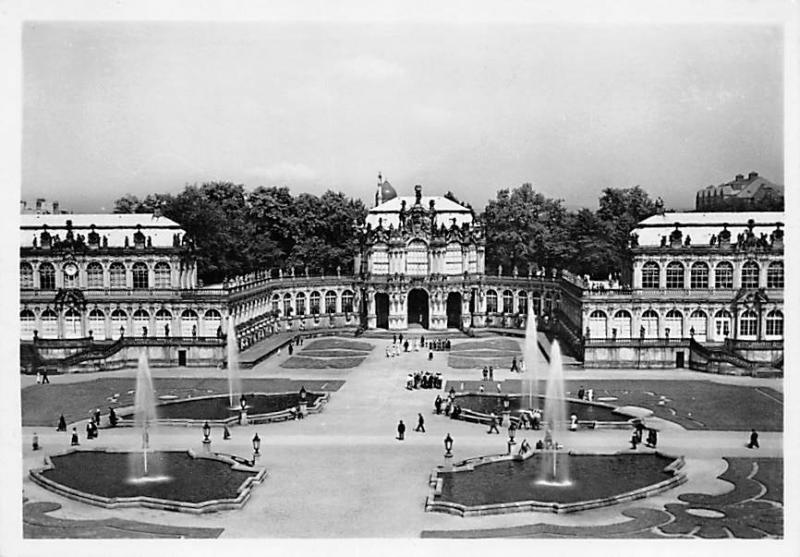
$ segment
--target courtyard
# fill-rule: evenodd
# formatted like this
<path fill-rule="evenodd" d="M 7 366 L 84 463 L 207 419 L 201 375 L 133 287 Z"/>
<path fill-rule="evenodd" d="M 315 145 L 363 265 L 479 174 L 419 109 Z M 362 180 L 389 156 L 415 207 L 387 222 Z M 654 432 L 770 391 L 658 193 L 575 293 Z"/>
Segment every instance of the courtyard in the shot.
<path fill-rule="evenodd" d="M 575 367 L 565 369 L 565 393 L 572 398 L 581 386 L 594 389 L 595 398 L 614 406 L 650 410 L 647 425 L 659 429 L 658 452 L 675 457 L 684 456 L 687 482 L 657 495 L 611 506 L 566 514 L 530 512 L 488 516 L 462 517 L 424 510 L 431 472 L 445 462 L 443 440 L 448 433 L 453 439 L 453 461 L 506 453 L 507 434 L 486 435 L 486 426 L 452 419 L 433 413 L 433 400 L 450 389 L 477 392 L 483 365 L 467 368 L 451 364 L 450 355 L 479 350 L 475 358 L 494 357 L 493 349 L 516 355 L 521 347 L 514 339 L 481 339 L 482 347 L 463 337 L 454 340 L 451 352 L 435 352 L 432 362 L 422 349 L 387 358 L 386 349 L 393 340 L 382 338 L 308 340 L 302 350 L 276 355 L 241 373 L 244 391 L 275 393 L 304 389 L 331 394 L 323 411 L 299 420 L 231 427 L 231 439 L 224 440 L 220 427 L 210 430 L 211 450 L 249 460 L 253 456 L 252 437 L 257 433 L 262 441 L 258 466 L 266 467 L 267 475 L 242 508 L 197 515 L 141 508 L 107 509 L 82 503 L 50 492 L 31 481 L 27 471 L 41 466 L 43 456 L 68 450 L 69 434 L 55 431 L 59 415 L 79 428 L 81 449 L 137 450 L 140 440 L 132 428 L 101 429 L 98 438 L 86 441 L 82 425 L 96 407 L 106 414 L 108 405 L 120 408 L 133 404 L 136 370 L 52 376 L 50 385 L 36 385 L 32 377 L 22 376 L 24 535 L 29 538 L 131 537 L 310 538 L 353 537 L 455 538 L 488 537 L 660 538 L 775 537 L 783 536 L 783 380 L 720 376 L 682 370 L 586 370 Z M 152 370 L 156 395 L 167 401 L 227 392 L 225 373 L 218 369 L 156 369 Z M 562 443 L 571 451 L 610 453 L 629 450 L 630 428 L 571 431 Z M 201 450 L 203 435 L 201 428 L 162 426 L 150 436 L 153 450 Z M 487 392 L 520 393 L 520 375 L 498 367 L 493 382 L 483 382 Z M 405 389 L 408 374 L 420 371 L 442 373 L 444 389 Z M 347 367 L 285 364 L 303 354 L 317 361 L 340 357 L 352 362 Z M 535 444 L 542 432 L 520 429 L 516 438 Z M 746 448 L 751 426 L 760 432 L 760 449 Z M 404 441 L 395 439 L 399 419 L 408 426 Z M 418 414 L 424 415 L 426 433 L 414 431 Z M 43 449 L 33 452 L 30 440 L 36 432 Z"/>

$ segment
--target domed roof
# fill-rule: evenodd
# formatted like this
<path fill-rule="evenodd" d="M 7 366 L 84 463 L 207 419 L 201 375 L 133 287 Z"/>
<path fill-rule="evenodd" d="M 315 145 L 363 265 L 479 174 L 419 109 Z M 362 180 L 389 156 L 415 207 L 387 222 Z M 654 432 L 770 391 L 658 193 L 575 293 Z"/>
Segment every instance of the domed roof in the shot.
<path fill-rule="evenodd" d="M 397 194 L 393 186 L 387 181 L 383 181 L 380 185 L 380 189 L 382 200 L 384 203 L 388 201 L 397 197 Z"/>

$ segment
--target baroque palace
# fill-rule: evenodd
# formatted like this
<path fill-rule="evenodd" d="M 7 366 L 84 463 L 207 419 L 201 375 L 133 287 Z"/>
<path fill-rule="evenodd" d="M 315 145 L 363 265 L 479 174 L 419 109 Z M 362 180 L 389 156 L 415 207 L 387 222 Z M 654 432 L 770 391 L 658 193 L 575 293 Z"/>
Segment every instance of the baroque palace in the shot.
<path fill-rule="evenodd" d="M 370 210 L 360 236 L 360 250 L 352 270 L 337 269 L 336 276 L 310 276 L 307 268 L 263 270 L 210 286 L 199 285 L 193 243 L 176 222 L 151 214 L 23 214 L 20 255 L 20 324 L 22 369 L 29 372 L 41 366 L 64 371 L 111 369 L 132 365 L 145 346 L 155 366 L 210 366 L 224 361 L 228 326 L 233 325 L 240 350 L 245 351 L 266 341 L 278 346 L 298 334 L 374 334 L 380 330 L 451 334 L 490 332 L 522 336 L 529 310 L 538 315 L 539 330 L 558 338 L 566 351 L 589 367 L 685 367 L 719 373 L 779 373 L 783 359 L 783 212 L 669 213 L 656 215 L 640 223 L 631 236 L 634 258 L 629 285 L 597 283 L 562 270 L 546 269 L 522 277 L 515 269 L 485 269 L 485 230 L 471 210 L 443 196 L 425 196 L 417 184 L 413 196 L 401 197 L 379 176 L 375 207 Z"/>

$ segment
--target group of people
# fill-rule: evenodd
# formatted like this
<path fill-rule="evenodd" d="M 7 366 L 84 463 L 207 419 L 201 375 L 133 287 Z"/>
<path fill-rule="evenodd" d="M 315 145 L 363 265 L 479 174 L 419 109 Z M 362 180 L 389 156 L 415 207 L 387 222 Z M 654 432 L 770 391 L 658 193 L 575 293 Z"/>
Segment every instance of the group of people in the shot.
<path fill-rule="evenodd" d="M 636 449 L 638 445 L 643 442 L 643 436 L 645 429 L 647 429 L 647 438 L 645 444 L 648 448 L 655 448 L 658 441 L 658 435 L 656 430 L 652 428 L 647 428 L 641 420 L 636 420 L 634 423 L 634 429 L 631 438 L 631 449 Z"/>
<path fill-rule="evenodd" d="M 582 384 L 578 390 L 577 395 L 578 399 L 582 400 L 593 401 L 594 399 L 594 390 L 590 388 L 591 389 L 586 389 Z"/>
<path fill-rule="evenodd" d="M 36 383 L 39 384 L 49 384 L 50 382 L 49 378 L 48 377 L 48 373 L 46 369 L 42 369 L 42 370 L 37 371 L 36 379 Z"/>
<path fill-rule="evenodd" d="M 452 419 L 458 419 L 461 413 L 461 406 L 455 402 L 455 390 L 451 387 L 447 398 L 444 399 L 438 394 L 434 402 L 434 410 L 437 415 L 441 415 L 442 412 Z"/>
<path fill-rule="evenodd" d="M 397 428 L 397 439 L 401 441 L 404 440 L 405 436 L 406 427 L 402 419 L 400 419 Z M 418 432 L 425 433 L 426 431 L 424 425 L 425 420 L 422 414 L 418 412 L 418 420 L 417 425 L 413 431 Z"/>
<path fill-rule="evenodd" d="M 538 430 L 541 428 L 542 418 L 542 412 L 538 409 L 529 410 L 521 411 L 519 415 L 519 429 L 526 429 Z"/>
<path fill-rule="evenodd" d="M 427 348 L 432 351 L 449 351 L 451 348 L 451 342 L 449 338 L 439 338 L 428 341 Z M 425 346 L 424 337 L 421 337 L 421 342 L 423 346 Z"/>
<path fill-rule="evenodd" d="M 405 389 L 412 390 L 420 388 L 425 389 L 441 389 L 443 384 L 442 374 L 437 372 L 436 374 L 429 372 L 424 372 L 418 371 L 412 375 L 409 372 Z"/>

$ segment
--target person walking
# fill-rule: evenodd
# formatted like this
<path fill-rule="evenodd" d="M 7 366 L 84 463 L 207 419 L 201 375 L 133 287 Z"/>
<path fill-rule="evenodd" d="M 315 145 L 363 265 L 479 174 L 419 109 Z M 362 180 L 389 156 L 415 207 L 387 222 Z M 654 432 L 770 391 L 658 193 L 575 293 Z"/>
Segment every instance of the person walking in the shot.
<path fill-rule="evenodd" d="M 78 436 L 77 429 L 76 427 L 73 427 L 71 439 L 71 446 L 78 446 L 79 444 L 79 440 Z"/>
<path fill-rule="evenodd" d="M 292 344 L 291 341 L 288 345 L 288 350 L 290 357 L 293 353 L 294 349 Z"/>
<path fill-rule="evenodd" d="M 34 432 L 32 439 L 32 449 L 35 451 L 40 450 L 38 433 Z"/>
<path fill-rule="evenodd" d="M 61 415 L 58 422 L 57 429 L 58 432 L 66 432 L 67 430 L 67 426 L 65 418 L 63 414 L 61 414 Z"/>
<path fill-rule="evenodd" d="M 406 427 L 402 420 L 400 420 L 398 425 L 397 428 L 398 436 L 398 440 L 404 440 L 404 435 L 406 428 Z"/>
<path fill-rule="evenodd" d="M 416 432 L 420 432 L 425 433 L 424 420 L 424 416 L 420 413 L 418 413 L 418 424 L 416 428 L 415 429 Z"/>
<path fill-rule="evenodd" d="M 583 400 L 585 395 L 585 390 L 583 385 L 581 385 L 577 393 L 577 395 L 578 399 Z"/>
<path fill-rule="evenodd" d="M 118 419 L 115 411 L 113 407 L 109 407 L 109 422 L 111 427 L 116 427 L 118 422 Z"/>
<path fill-rule="evenodd" d="M 749 445 L 748 443 L 747 448 L 759 448 L 760 446 L 758 440 L 758 436 L 759 436 L 756 430 L 755 429 L 751 429 L 750 440 Z"/>
<path fill-rule="evenodd" d="M 94 413 L 94 420 L 95 424 L 99 426 L 100 425 L 101 413 L 99 408 L 97 408 Z"/>
<path fill-rule="evenodd" d="M 437 395 L 437 396 L 434 403 L 435 411 L 436 414 L 439 415 L 441 414 L 442 406 L 442 399 L 440 395 Z"/>
<path fill-rule="evenodd" d="M 47 369 L 43 369 L 42 372 L 42 384 L 50 384 L 50 379 L 49 381 Z"/>
<path fill-rule="evenodd" d="M 487 434 L 495 433 L 498 434 L 500 433 L 498 427 L 498 420 L 496 414 L 493 412 L 491 415 L 491 421 L 490 426 L 487 432 Z"/>
<path fill-rule="evenodd" d="M 513 357 L 511 366 L 510 371 L 511 372 L 518 372 L 519 370 L 517 361 L 516 357 Z"/>

